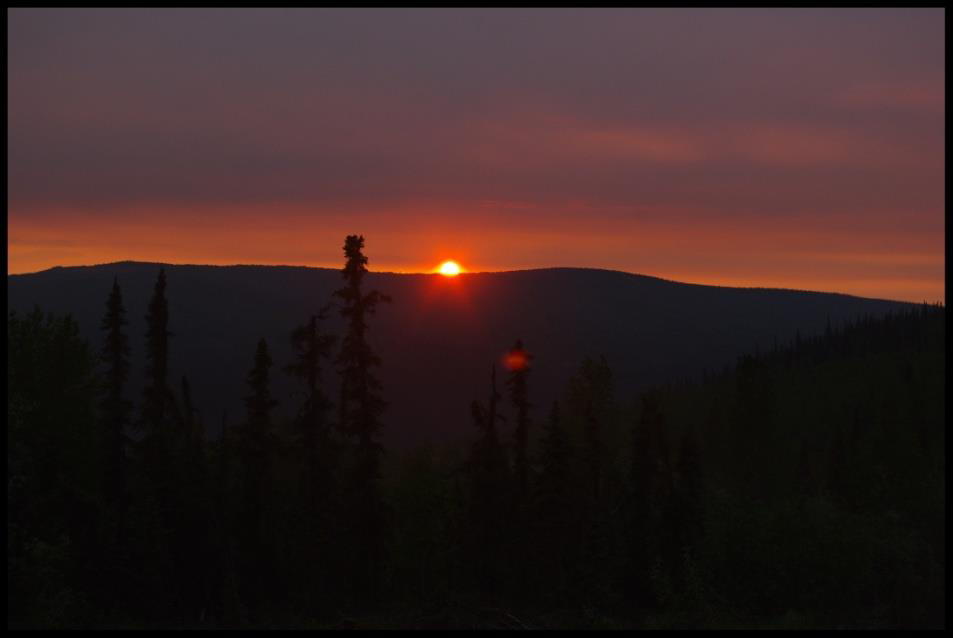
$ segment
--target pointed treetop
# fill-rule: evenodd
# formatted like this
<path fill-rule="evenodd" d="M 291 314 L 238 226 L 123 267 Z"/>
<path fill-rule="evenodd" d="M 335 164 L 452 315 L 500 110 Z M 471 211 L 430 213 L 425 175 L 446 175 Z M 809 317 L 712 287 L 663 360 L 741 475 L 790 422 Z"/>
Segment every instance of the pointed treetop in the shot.
<path fill-rule="evenodd" d="M 362 252 L 364 245 L 364 239 L 363 235 L 348 235 L 343 248 L 347 262 L 342 270 L 342 274 L 345 279 L 354 280 L 356 277 L 359 281 L 361 277 L 367 270 L 366 266 L 368 259 Z"/>

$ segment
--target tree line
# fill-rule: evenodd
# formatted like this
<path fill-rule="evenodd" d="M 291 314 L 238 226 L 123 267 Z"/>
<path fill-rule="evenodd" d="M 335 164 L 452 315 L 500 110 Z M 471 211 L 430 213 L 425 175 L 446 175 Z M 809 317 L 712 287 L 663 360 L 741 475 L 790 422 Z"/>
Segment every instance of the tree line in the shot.
<path fill-rule="evenodd" d="M 533 355 L 518 338 L 501 361 L 488 362 L 486 394 L 471 403 L 472 437 L 468 449 L 420 449 L 388 459 L 378 438 L 387 408 L 375 370 L 382 364 L 367 340 L 371 319 L 389 298 L 362 285 L 367 266 L 362 235 L 345 238 L 343 284 L 329 304 L 289 333 L 295 358 L 280 368 L 299 382 L 291 422 L 276 420 L 271 385 L 275 363 L 263 338 L 250 358 L 242 416 L 223 414 L 216 439 L 196 411 L 188 379 L 169 379 L 169 319 L 165 272 L 160 268 L 146 316 L 146 383 L 137 408 L 125 395 L 130 365 L 125 306 L 118 280 L 108 294 L 98 354 L 81 337 L 71 317 L 10 314 L 8 325 L 8 623 L 12 626 L 347 626 L 362 622 L 387 626 L 749 626 L 773 622 L 785 626 L 929 626 L 942 616 L 943 533 L 942 438 L 937 359 L 945 340 L 945 309 L 925 306 L 882 318 L 862 317 L 813 337 L 740 358 L 737 365 L 698 383 L 658 386 L 633 398 L 618 397 L 606 357 L 585 359 L 554 404 L 532 404 Z M 331 335 L 322 328 L 331 310 L 345 318 L 344 334 Z M 337 375 L 337 394 L 330 396 L 330 376 Z"/>

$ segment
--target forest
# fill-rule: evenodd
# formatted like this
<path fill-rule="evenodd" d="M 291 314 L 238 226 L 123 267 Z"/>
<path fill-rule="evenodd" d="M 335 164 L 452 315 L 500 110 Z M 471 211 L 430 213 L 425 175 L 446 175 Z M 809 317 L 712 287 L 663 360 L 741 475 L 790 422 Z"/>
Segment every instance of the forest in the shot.
<path fill-rule="evenodd" d="M 378 369 L 402 363 L 380 359 L 367 336 L 399 300 L 365 287 L 364 236 L 346 237 L 340 287 L 321 312 L 287 328 L 295 359 L 275 362 L 264 338 L 249 352 L 243 414 L 222 414 L 213 438 L 196 410 L 188 377 L 170 379 L 171 332 L 165 272 L 159 268 L 148 308 L 125 308 L 120 280 L 104 296 L 100 343 L 87 343 L 70 315 L 8 314 L 8 628 L 858 628 L 943 628 L 945 619 L 945 307 L 926 304 L 876 317 L 859 316 L 811 335 L 747 354 L 720 371 L 636 391 L 618 386 L 602 352 L 583 359 L 553 405 L 534 404 L 532 335 L 500 335 L 503 360 L 486 360 L 486 391 L 469 405 L 473 434 L 466 445 L 424 445 L 400 454 L 382 447 L 380 432 L 403 424 L 390 422 Z M 277 418 L 271 384 L 278 374 L 297 380 L 293 419 Z M 127 396 L 131 367 L 145 368 L 147 383 L 140 397 Z M 146 313 L 147 334 L 130 336 L 125 329 L 127 312 Z M 145 336 L 146 360 L 130 361 L 128 340 Z M 331 312 L 345 319 L 342 335 L 324 331 Z M 420 386 L 415 401 L 424 412 L 432 391 Z"/>

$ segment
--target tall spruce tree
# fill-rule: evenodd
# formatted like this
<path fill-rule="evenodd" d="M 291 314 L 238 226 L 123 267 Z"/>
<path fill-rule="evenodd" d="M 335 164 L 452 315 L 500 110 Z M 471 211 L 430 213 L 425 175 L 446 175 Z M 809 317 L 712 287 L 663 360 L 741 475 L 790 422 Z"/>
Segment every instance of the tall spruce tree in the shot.
<path fill-rule="evenodd" d="M 524 347 L 522 341 L 518 339 L 505 356 L 505 364 L 509 372 L 506 382 L 515 418 L 513 434 L 514 468 L 514 498 L 511 525 L 510 543 L 512 551 L 513 584 L 518 595 L 522 596 L 529 593 L 528 588 L 532 539 L 530 535 L 529 513 L 529 489 L 530 471 L 528 453 L 528 435 L 530 426 L 527 381 L 531 357 Z"/>
<path fill-rule="evenodd" d="M 586 357 L 569 382 L 567 409 L 570 418 L 581 424 L 584 444 L 581 452 L 585 474 L 584 479 L 588 488 L 584 495 L 588 507 L 597 509 L 602 496 L 602 486 L 608 461 L 607 454 L 610 449 L 610 426 L 614 412 L 612 375 L 606 357 L 602 356 L 597 359 Z"/>
<path fill-rule="evenodd" d="M 527 385 L 527 380 L 531 356 L 523 347 L 522 341 L 518 339 L 506 356 L 505 360 L 509 373 L 506 383 L 510 393 L 510 399 L 516 414 L 514 433 L 514 470 L 516 482 L 517 496 L 521 503 L 525 503 L 528 495 L 528 476 L 529 472 L 528 453 L 529 407 Z"/>
<path fill-rule="evenodd" d="M 384 506 L 379 482 L 382 448 L 375 437 L 381 426 L 380 417 L 386 405 L 380 395 L 381 385 L 372 370 L 382 362 L 367 342 L 368 317 L 374 314 L 379 303 L 389 301 L 389 297 L 375 290 L 364 292 L 362 286 L 368 259 L 363 253 L 364 236 L 349 235 L 343 247 L 346 260 L 342 273 L 346 285 L 333 293 L 341 302 L 340 312 L 348 324 L 337 359 L 338 369 L 341 381 L 340 429 L 356 443 L 348 488 L 348 533 L 354 545 L 353 592 L 356 600 L 373 603 L 379 599 L 384 537 Z"/>
<path fill-rule="evenodd" d="M 237 528 L 235 516 L 238 505 L 235 501 L 235 492 L 232 487 L 234 471 L 233 451 L 236 447 L 234 436 L 229 436 L 227 411 L 223 409 L 216 457 L 216 478 L 213 490 L 214 497 L 212 510 L 213 516 L 213 551 L 214 569 L 211 581 L 213 606 L 213 613 L 227 626 L 244 624 L 247 620 L 245 609 L 241 603 L 238 562 L 236 558 L 239 554 L 236 544 L 235 532 Z"/>
<path fill-rule="evenodd" d="M 251 613 L 256 613 L 274 586 L 273 574 L 274 556 L 268 511 L 273 486 L 272 469 L 275 434 L 272 430 L 271 412 L 277 404 L 270 391 L 269 370 L 272 364 L 266 341 L 263 337 L 257 344 L 253 367 L 247 377 L 249 393 L 245 398 L 246 418 L 239 443 L 241 463 L 241 491 L 239 538 L 243 592 Z"/>
<path fill-rule="evenodd" d="M 114 278 L 112 289 L 108 299 L 106 312 L 101 327 L 106 334 L 100 360 L 106 365 L 104 395 L 100 404 L 103 423 L 105 469 L 103 491 L 107 506 L 116 518 L 115 532 L 117 541 L 121 539 L 124 525 L 124 503 L 126 487 L 126 438 L 125 429 L 132 403 L 124 399 L 123 392 L 129 369 L 129 350 L 128 339 L 122 328 L 127 325 L 122 297 L 118 279 Z"/>
<path fill-rule="evenodd" d="M 298 559 L 292 569 L 295 574 L 296 587 L 310 608 L 322 603 L 329 603 L 337 558 L 332 546 L 336 539 L 338 511 L 337 485 L 335 480 L 337 465 L 336 442 L 332 436 L 329 414 L 332 405 L 325 394 L 322 382 L 322 360 L 329 358 L 336 338 L 321 332 L 320 325 L 325 316 L 326 308 L 317 315 L 312 315 L 308 323 L 297 327 L 290 337 L 296 360 L 285 367 L 285 371 L 304 384 L 304 399 L 295 418 L 297 461 L 300 473 L 296 525 L 292 531 L 295 549 Z"/>
<path fill-rule="evenodd" d="M 200 615 L 209 607 L 212 595 L 211 553 L 212 541 L 210 534 L 212 522 L 211 504 L 209 500 L 211 487 L 206 452 L 205 432 L 200 413 L 193 403 L 191 388 L 187 377 L 183 375 L 181 379 L 182 393 L 182 409 L 179 415 L 179 430 L 177 438 L 177 458 L 179 473 L 177 489 L 179 518 L 178 533 L 180 564 L 179 577 L 184 579 L 182 589 L 189 607 L 189 614 Z"/>
<path fill-rule="evenodd" d="M 185 487 L 180 467 L 178 415 L 168 383 L 169 363 L 169 313 L 166 295 L 166 277 L 164 268 L 160 268 L 146 315 L 146 376 L 139 424 L 144 430 L 144 437 L 135 445 L 140 459 L 135 513 L 137 533 L 141 535 L 138 571 L 148 576 L 150 593 L 142 598 L 150 605 L 150 614 L 157 618 L 172 615 L 181 615 L 187 602 L 179 583 L 183 582 L 184 555 L 183 549 L 187 536 L 180 505 L 182 491 Z"/>
<path fill-rule="evenodd" d="M 317 315 L 312 315 L 308 323 L 298 327 L 292 332 L 291 340 L 296 356 L 295 361 L 285 367 L 286 372 L 303 383 L 305 387 L 304 400 L 295 419 L 299 438 L 304 450 L 309 493 L 324 488 L 318 483 L 319 476 L 331 468 L 318 466 L 327 461 L 328 448 L 331 444 L 329 414 L 332 405 L 322 387 L 321 360 L 329 358 L 336 338 L 321 332 L 320 323 L 325 317 L 325 308 Z M 315 498 L 317 494 L 311 494 L 310 498 Z"/>
<path fill-rule="evenodd" d="M 540 591 L 554 592 L 556 604 L 565 602 L 564 596 L 570 591 L 572 567 L 570 558 L 574 534 L 575 518 L 571 465 L 572 451 L 568 437 L 560 419 L 558 402 L 554 402 L 540 442 L 540 468 L 534 492 L 534 530 L 537 576 Z"/>
<path fill-rule="evenodd" d="M 548 422 L 543 431 L 543 436 L 540 442 L 540 465 L 541 469 L 537 481 L 537 497 L 541 503 L 560 503 L 559 508 L 566 504 L 562 501 L 568 497 L 571 484 L 570 465 L 571 448 L 565 431 L 560 421 L 559 402 L 554 401 Z"/>
<path fill-rule="evenodd" d="M 162 427 L 162 422 L 168 411 L 170 395 L 168 384 L 168 351 L 169 337 L 173 335 L 168 329 L 169 315 L 166 297 L 166 277 L 164 268 L 160 268 L 146 318 L 147 327 L 146 338 L 146 356 L 148 360 L 142 408 L 142 416 L 144 424 L 152 434 L 158 434 Z"/>
<path fill-rule="evenodd" d="M 499 395 L 496 384 L 496 364 L 491 367 L 491 381 L 490 394 L 486 406 L 475 400 L 471 406 L 473 420 L 481 435 L 473 445 L 468 462 L 470 485 L 466 534 L 464 542 L 475 585 L 483 596 L 492 596 L 498 594 L 507 570 L 507 538 L 509 515 L 507 499 L 511 481 L 506 451 L 499 438 L 497 422 L 503 418 L 498 412 Z"/>
<path fill-rule="evenodd" d="M 605 356 L 596 359 L 586 357 L 569 382 L 566 405 L 570 423 L 574 423 L 581 436 L 579 472 L 578 479 L 581 490 L 576 494 L 578 518 L 577 544 L 573 579 L 576 596 L 590 604 L 604 604 L 611 591 L 611 572 L 613 565 L 611 553 L 612 534 L 608 496 L 605 487 L 611 470 L 612 428 L 615 409 L 613 405 L 612 374 Z"/>

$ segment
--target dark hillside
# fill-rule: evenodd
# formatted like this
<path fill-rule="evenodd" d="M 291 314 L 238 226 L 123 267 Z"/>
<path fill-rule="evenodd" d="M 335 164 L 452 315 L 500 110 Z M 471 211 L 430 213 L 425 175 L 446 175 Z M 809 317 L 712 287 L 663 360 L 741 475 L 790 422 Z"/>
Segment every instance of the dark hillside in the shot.
<path fill-rule="evenodd" d="M 345 427 L 330 427 L 325 401 L 312 392 L 314 410 L 299 412 L 292 426 L 273 419 L 270 380 L 276 371 L 266 342 L 260 339 L 239 395 L 246 403 L 222 436 L 206 441 L 193 418 L 190 385 L 164 382 L 165 278 L 158 277 L 149 305 L 150 385 L 127 420 L 78 325 L 68 317 L 32 313 L 8 316 L 8 605 L 12 627 L 163 627 L 940 628 L 945 615 L 945 308 L 909 305 L 875 318 L 867 315 L 737 357 L 734 364 L 694 381 L 674 379 L 634 393 L 602 356 L 586 356 L 554 390 L 559 404 L 541 405 L 540 392 L 524 394 L 527 358 L 515 342 L 498 374 L 484 374 L 458 445 L 377 446 L 371 409 L 345 411 Z M 475 277 L 454 290 L 438 280 L 395 278 L 434 326 L 465 301 L 502 304 L 540 291 L 507 284 L 481 287 L 489 278 Z M 461 345 L 453 339 L 439 343 L 398 314 L 411 338 L 402 359 L 420 365 L 412 347 L 425 347 L 435 367 L 429 386 L 405 379 L 408 395 L 390 394 L 408 410 L 455 386 L 438 355 Z M 512 436 L 528 399 L 548 415 L 524 437 Z M 187 330 L 213 332 L 255 317 L 209 319 L 194 311 Z M 479 334 L 471 318 L 491 315 L 461 310 L 454 333 Z M 298 332 L 298 362 L 307 362 L 306 330 Z M 624 369 L 639 352 L 614 353 L 614 364 Z M 364 388 L 359 358 L 348 387 Z M 213 359 L 201 362 L 206 374 L 224 375 Z M 416 420 L 390 423 L 419 435 Z M 534 360 L 530 382 L 546 368 Z M 267 287 L 251 296 L 265 300 L 274 290 Z M 190 370 L 191 388 L 206 381 Z"/>
<path fill-rule="evenodd" d="M 529 394 L 534 405 L 546 406 L 585 354 L 604 354 L 613 370 L 618 391 L 632 395 L 652 382 L 693 375 L 732 363 L 738 354 L 793 339 L 798 329 L 804 337 L 823 330 L 828 319 L 835 324 L 863 314 L 877 315 L 909 304 L 835 294 L 769 289 L 743 289 L 683 284 L 650 277 L 603 270 L 556 268 L 539 270 L 467 274 L 450 279 L 437 275 L 367 274 L 368 285 L 394 297 L 370 321 L 370 339 L 383 361 L 380 373 L 388 406 L 382 434 L 389 444 L 454 439 L 469 430 L 468 402 L 481 393 L 490 361 L 499 359 L 514 340 L 521 337 L 535 358 Z M 186 372 L 193 381 L 193 397 L 208 427 L 219 422 L 223 408 L 240 415 L 242 385 L 259 337 L 265 337 L 277 365 L 291 360 L 290 331 L 330 301 L 331 291 L 342 285 L 339 271 L 303 267 L 166 265 L 170 318 L 172 379 Z M 8 308 L 27 313 L 36 304 L 46 311 L 73 314 L 90 343 L 99 344 L 98 328 L 113 278 L 119 278 L 128 311 L 132 363 L 131 396 L 138 397 L 142 382 L 144 314 L 159 264 L 123 262 L 91 267 L 56 268 L 31 275 L 8 275 Z M 289 415 L 290 379 L 277 373 L 274 382 L 279 414 Z M 430 387 L 432 399 L 425 407 L 411 399 L 420 387 Z M 327 328 L 340 334 L 340 318 L 332 311 Z M 544 413 L 534 411 L 533 418 L 542 421 Z"/>

